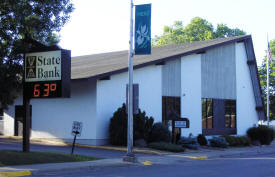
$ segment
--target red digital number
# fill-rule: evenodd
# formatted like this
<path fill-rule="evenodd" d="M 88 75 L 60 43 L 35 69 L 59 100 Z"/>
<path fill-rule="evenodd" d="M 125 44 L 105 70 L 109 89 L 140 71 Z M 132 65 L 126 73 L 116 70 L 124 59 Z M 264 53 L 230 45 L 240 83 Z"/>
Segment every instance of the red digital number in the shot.
<path fill-rule="evenodd" d="M 40 91 L 39 90 L 40 84 L 36 84 L 34 85 L 34 89 L 33 96 L 35 97 L 39 97 L 40 95 Z"/>
<path fill-rule="evenodd" d="M 43 85 L 47 88 L 44 89 L 44 93 L 43 96 L 48 97 L 49 95 L 50 88 L 50 84 L 45 84 Z"/>

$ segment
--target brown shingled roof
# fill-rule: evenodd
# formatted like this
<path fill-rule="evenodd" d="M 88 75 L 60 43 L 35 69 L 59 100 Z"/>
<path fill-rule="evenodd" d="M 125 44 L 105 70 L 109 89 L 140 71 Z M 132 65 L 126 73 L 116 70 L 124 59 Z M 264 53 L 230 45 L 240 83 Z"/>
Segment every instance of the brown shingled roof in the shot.
<path fill-rule="evenodd" d="M 117 51 L 119 52 L 114 52 L 82 56 L 72 57 L 71 70 L 71 79 L 96 78 L 102 78 L 111 75 L 115 73 L 124 72 L 128 70 L 128 51 Z M 211 40 L 194 42 L 190 43 L 180 44 L 176 44 L 157 47 L 152 48 L 152 52 L 151 55 L 134 55 L 134 68 L 138 68 L 166 61 L 167 60 L 196 53 L 203 52 L 208 49 L 234 42 L 241 41 L 252 37 L 249 35 L 244 35 L 242 36 L 233 37 L 227 38 L 222 38 Z"/>

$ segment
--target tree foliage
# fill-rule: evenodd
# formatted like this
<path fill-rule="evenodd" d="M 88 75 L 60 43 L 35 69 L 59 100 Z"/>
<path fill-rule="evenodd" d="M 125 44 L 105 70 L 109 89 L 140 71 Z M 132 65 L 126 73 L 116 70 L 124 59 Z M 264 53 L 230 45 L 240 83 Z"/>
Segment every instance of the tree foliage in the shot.
<path fill-rule="evenodd" d="M 190 24 L 187 25 L 184 29 L 185 39 L 186 37 L 187 42 L 197 41 L 201 41 L 206 40 L 213 39 L 213 29 L 214 31 L 212 24 L 207 21 L 207 20 L 197 17 L 196 17 L 191 20 Z"/>
<path fill-rule="evenodd" d="M 159 46 L 176 43 L 184 43 L 188 42 L 199 41 L 208 40 L 216 38 L 221 38 L 234 36 L 243 35 L 246 33 L 238 28 L 232 29 L 228 27 L 224 24 L 218 24 L 216 29 L 214 29 L 213 25 L 209 22 L 206 20 L 199 17 L 194 17 L 188 25 L 184 27 L 182 21 L 177 21 L 171 26 L 165 26 L 163 30 L 163 35 L 159 36 L 156 36 L 152 41 L 152 45 L 155 46 Z"/>
<path fill-rule="evenodd" d="M 271 62 L 269 62 L 269 88 L 270 110 L 270 118 L 271 120 L 275 120 L 275 62 L 273 61 Z M 267 103 L 267 61 L 267 57 L 266 56 L 263 60 L 262 65 L 258 68 L 260 80 L 261 85 L 263 93 L 265 94 L 265 106 Z M 270 42 L 270 46 L 271 56 L 274 57 L 275 55 L 275 40 L 273 40 Z"/>
<path fill-rule="evenodd" d="M 27 52 L 31 48 L 38 47 L 36 41 L 45 45 L 50 45 L 57 44 L 59 40 L 58 32 L 60 31 L 62 26 L 68 21 L 70 14 L 73 10 L 73 6 L 70 0 L 42 0 L 44 1 L 36 0 L 19 0 L 15 1 L 11 0 L 5 0 L 0 2 L 0 72 L 0 107 L 6 108 L 12 103 L 16 96 L 16 93 L 21 86 L 22 74 L 23 53 Z"/>

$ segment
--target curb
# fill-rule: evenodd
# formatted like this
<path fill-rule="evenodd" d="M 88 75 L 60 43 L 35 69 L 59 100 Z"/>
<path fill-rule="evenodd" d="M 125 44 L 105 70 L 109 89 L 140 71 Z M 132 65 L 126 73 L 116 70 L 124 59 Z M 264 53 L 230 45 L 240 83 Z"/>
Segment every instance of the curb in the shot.
<path fill-rule="evenodd" d="M 0 172 L 0 176 L 3 177 L 15 177 L 24 176 L 28 176 L 32 174 L 32 171 L 17 171 L 15 172 Z"/>
<path fill-rule="evenodd" d="M 82 147 L 89 148 L 98 149 L 109 150 L 122 151 L 127 152 L 127 148 L 115 147 L 105 146 L 101 146 L 87 145 L 75 144 L 76 147 Z M 139 153 L 150 154 L 159 155 L 163 155 L 164 153 L 159 152 L 150 150 L 146 150 L 134 149 L 133 152 Z M 65 143 L 69 146 L 72 146 L 72 143 Z"/>
<path fill-rule="evenodd" d="M 193 159 L 204 160 L 209 158 L 206 156 L 183 156 L 190 159 Z"/>
<path fill-rule="evenodd" d="M 122 159 L 105 159 L 101 160 L 95 161 L 73 162 L 57 163 L 39 164 L 35 164 L 18 166 L 9 166 L 9 169 L 4 169 L 4 171 L 0 171 L 0 177 L 11 177 L 26 176 L 39 174 L 39 173 L 47 171 L 57 171 L 69 169 L 79 169 L 86 168 L 99 167 L 118 166 L 130 164 L 132 163 L 127 162 L 123 162 Z M 20 169 L 23 171 L 15 171 L 15 169 Z"/>

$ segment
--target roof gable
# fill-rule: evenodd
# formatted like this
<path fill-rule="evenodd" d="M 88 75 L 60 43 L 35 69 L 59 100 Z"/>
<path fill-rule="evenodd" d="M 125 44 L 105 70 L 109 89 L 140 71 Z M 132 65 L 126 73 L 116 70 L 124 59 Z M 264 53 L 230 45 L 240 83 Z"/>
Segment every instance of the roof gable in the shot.
<path fill-rule="evenodd" d="M 124 72 L 128 70 L 128 51 L 127 50 L 123 51 L 113 52 L 107 53 L 90 55 L 74 57 L 72 58 L 71 71 L 71 79 L 96 78 L 100 78 L 108 76 L 117 73 Z M 135 55 L 133 63 L 134 63 L 134 68 L 138 68 L 158 63 L 175 58 L 177 58 L 188 55 L 202 52 L 208 49 L 235 42 L 242 41 L 247 39 L 251 39 L 251 35 L 245 35 L 241 36 L 226 38 L 221 38 L 212 40 L 202 41 L 198 41 L 190 43 L 179 44 L 175 44 L 152 48 L 152 55 Z"/>

